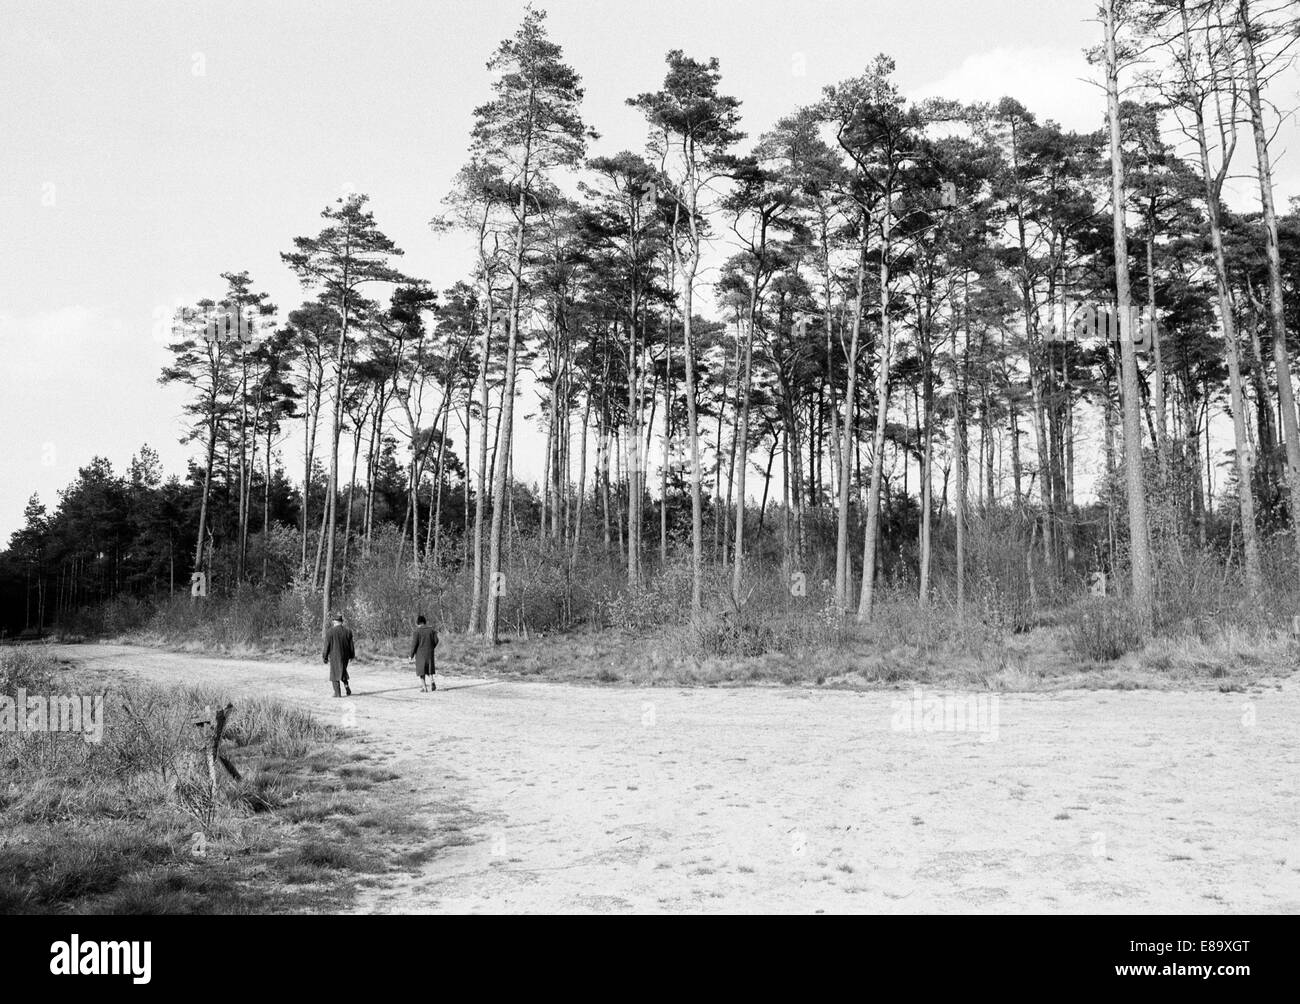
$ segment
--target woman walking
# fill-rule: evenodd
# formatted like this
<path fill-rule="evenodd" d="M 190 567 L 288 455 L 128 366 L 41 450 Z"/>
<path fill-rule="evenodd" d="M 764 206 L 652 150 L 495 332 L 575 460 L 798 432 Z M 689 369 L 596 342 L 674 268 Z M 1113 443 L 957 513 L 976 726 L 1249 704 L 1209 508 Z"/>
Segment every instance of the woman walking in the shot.
<path fill-rule="evenodd" d="M 436 672 L 434 650 L 439 642 L 436 630 L 427 624 L 425 615 L 418 615 L 410 657 L 414 659 L 416 672 L 420 679 L 422 692 L 436 691 L 436 683 L 433 678 Z"/>

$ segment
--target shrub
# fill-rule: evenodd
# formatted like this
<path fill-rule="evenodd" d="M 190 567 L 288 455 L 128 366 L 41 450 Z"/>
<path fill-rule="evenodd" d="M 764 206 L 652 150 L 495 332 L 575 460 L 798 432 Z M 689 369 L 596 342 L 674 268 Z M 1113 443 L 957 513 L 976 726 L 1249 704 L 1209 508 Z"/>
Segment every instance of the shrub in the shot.
<path fill-rule="evenodd" d="M 746 606 L 738 611 L 734 610 L 706 613 L 692 621 L 692 630 L 699 653 L 705 655 L 759 656 L 776 648 L 775 635 L 769 622 L 754 608 Z"/>
<path fill-rule="evenodd" d="M 1113 661 L 1140 647 L 1144 639 L 1139 621 L 1130 608 L 1119 600 L 1089 599 L 1078 608 L 1077 615 L 1067 625 L 1067 643 L 1070 650 L 1080 657 L 1099 662 Z"/>
<path fill-rule="evenodd" d="M 50 691 L 53 677 L 53 666 L 51 660 L 40 649 L 24 647 L 7 647 L 0 658 L 0 694 L 12 694 L 21 688 L 34 693 Z"/>
<path fill-rule="evenodd" d="M 330 741 L 335 735 L 334 730 L 321 722 L 307 712 L 272 699 L 256 697 L 243 699 L 226 734 L 236 748 L 258 746 L 264 755 L 289 758 L 301 758 L 312 748 Z"/>

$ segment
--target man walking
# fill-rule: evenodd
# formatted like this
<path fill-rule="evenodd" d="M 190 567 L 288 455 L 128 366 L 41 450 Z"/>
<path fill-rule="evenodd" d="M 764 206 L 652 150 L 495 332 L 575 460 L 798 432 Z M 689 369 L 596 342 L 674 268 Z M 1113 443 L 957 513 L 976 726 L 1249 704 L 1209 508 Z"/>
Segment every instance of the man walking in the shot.
<path fill-rule="evenodd" d="M 436 630 L 427 624 L 425 615 L 419 615 L 413 639 L 411 656 L 415 661 L 416 672 L 420 679 L 422 692 L 436 691 L 436 681 L 432 680 L 436 672 L 434 650 L 439 642 Z"/>
<path fill-rule="evenodd" d="M 355 656 L 352 631 L 344 625 L 342 614 L 334 614 L 332 625 L 326 633 L 323 655 L 323 661 L 330 664 L 330 680 L 332 684 L 334 698 L 340 697 L 340 682 L 346 689 L 347 696 L 351 696 L 350 684 L 347 668 L 348 664 Z"/>

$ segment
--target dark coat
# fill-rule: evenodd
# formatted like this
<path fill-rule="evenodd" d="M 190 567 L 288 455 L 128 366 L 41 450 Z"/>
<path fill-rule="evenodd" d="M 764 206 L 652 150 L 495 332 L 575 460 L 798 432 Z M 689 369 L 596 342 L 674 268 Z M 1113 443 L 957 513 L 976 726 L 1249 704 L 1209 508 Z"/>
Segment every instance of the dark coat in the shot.
<path fill-rule="evenodd" d="M 427 675 L 436 675 L 434 650 L 439 642 L 436 630 L 430 625 L 421 625 L 416 628 L 413 638 L 411 656 L 415 661 L 415 669 L 417 676 L 422 678 Z"/>
<path fill-rule="evenodd" d="M 339 682 L 345 678 L 348 664 L 355 656 L 352 631 L 344 625 L 332 625 L 326 633 L 322 660 L 330 664 L 330 681 Z"/>

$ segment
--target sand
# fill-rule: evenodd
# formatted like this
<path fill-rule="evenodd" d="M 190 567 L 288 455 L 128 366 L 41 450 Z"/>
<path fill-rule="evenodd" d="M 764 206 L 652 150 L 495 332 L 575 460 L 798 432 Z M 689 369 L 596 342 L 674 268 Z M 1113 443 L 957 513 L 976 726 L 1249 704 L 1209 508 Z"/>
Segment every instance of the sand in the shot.
<path fill-rule="evenodd" d="M 409 663 L 355 664 L 352 700 L 333 700 L 323 665 L 210 658 L 129 646 L 55 646 L 53 654 L 103 671 L 156 682 L 221 685 L 233 695 L 271 694 L 344 727 L 379 765 L 401 774 L 394 787 L 432 827 L 462 827 L 459 846 L 445 846 L 415 874 L 385 876 L 358 899 L 359 912 L 540 912 L 1199 913 L 1300 911 L 1300 688 L 1295 677 L 1237 692 L 1074 691 L 986 696 L 965 725 L 912 713 L 913 689 L 854 693 L 810 688 L 640 689 L 458 677 L 454 664 L 439 670 L 437 693 L 422 694 Z"/>

